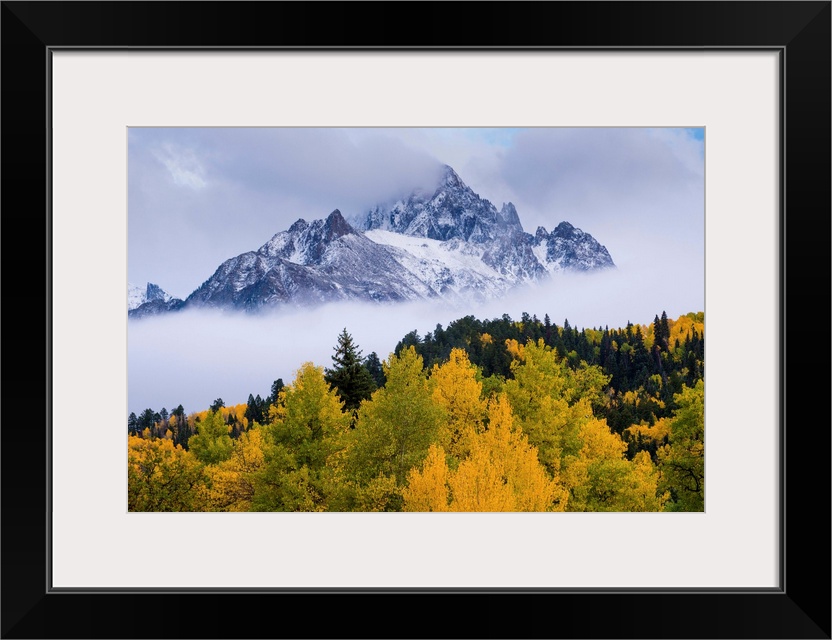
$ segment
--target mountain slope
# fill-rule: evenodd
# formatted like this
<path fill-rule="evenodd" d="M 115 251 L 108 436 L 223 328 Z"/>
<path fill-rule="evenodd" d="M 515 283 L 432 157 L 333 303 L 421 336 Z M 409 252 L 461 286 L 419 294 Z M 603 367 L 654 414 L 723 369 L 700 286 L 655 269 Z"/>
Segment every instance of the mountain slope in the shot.
<path fill-rule="evenodd" d="M 212 276 L 186 299 L 185 306 L 231 307 L 251 311 L 284 303 L 303 305 L 353 299 L 392 302 L 432 297 L 433 292 L 421 281 L 402 269 L 389 250 L 373 242 L 352 228 L 336 209 L 324 220 L 315 220 L 311 224 L 301 219 L 294 223 L 289 230 L 277 234 L 255 252 L 248 252 L 224 262 Z"/>

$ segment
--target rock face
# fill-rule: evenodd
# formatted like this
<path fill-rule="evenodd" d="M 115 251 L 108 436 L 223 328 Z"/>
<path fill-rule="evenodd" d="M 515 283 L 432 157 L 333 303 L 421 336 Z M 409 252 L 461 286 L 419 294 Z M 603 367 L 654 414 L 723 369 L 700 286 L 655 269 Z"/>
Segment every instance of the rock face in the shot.
<path fill-rule="evenodd" d="M 461 302 L 499 297 L 510 288 L 562 271 L 587 271 L 615 267 L 608 250 L 588 234 L 563 221 L 550 233 L 540 226 L 534 236 L 524 231 L 513 203 L 503 204 L 499 210 L 490 202 L 477 196 L 450 167 L 445 166 L 438 184 L 433 190 L 416 189 L 408 196 L 392 204 L 375 206 L 352 226 L 337 209 L 327 217 L 310 222 L 300 219 L 257 249 L 224 261 L 213 275 L 183 301 L 171 298 L 155 285 L 148 284 L 143 301 L 128 312 L 134 317 L 191 307 L 205 307 L 254 311 L 288 305 L 305 306 L 342 300 L 395 302 L 439 297 Z"/>

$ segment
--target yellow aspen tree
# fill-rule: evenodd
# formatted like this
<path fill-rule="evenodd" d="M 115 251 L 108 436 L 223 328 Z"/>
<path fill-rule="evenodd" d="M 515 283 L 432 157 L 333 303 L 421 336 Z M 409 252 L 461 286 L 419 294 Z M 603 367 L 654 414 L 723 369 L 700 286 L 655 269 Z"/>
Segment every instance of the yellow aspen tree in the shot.
<path fill-rule="evenodd" d="M 325 379 L 323 368 L 306 362 L 297 372 L 294 381 L 280 393 L 280 402 L 272 407 L 273 422 L 263 428 L 263 447 L 264 461 L 260 470 L 254 474 L 254 494 L 252 498 L 252 511 L 321 511 L 327 509 L 327 500 L 331 485 L 332 468 L 328 465 L 345 445 L 346 433 L 349 429 L 350 416 L 342 412 L 343 404 Z"/>
<path fill-rule="evenodd" d="M 681 343 L 691 336 L 695 329 L 699 336 L 704 336 L 704 314 L 692 313 L 681 316 L 677 319 L 668 321 L 670 332 L 669 345 L 674 345 L 677 339 Z"/>
<path fill-rule="evenodd" d="M 554 477 L 561 466 L 561 457 L 570 450 L 563 451 L 569 442 L 575 441 L 575 435 L 585 416 L 591 417 L 591 407 L 571 408 L 566 395 L 571 387 L 567 367 L 558 360 L 556 352 L 541 340 L 537 343 L 530 341 L 524 346 L 513 340 L 507 340 L 507 347 L 516 357 L 511 366 L 514 378 L 505 382 L 505 389 L 516 419 L 531 443 L 538 448 L 540 460 Z"/>
<path fill-rule="evenodd" d="M 362 512 L 373 512 L 396 511 L 401 510 L 401 490 L 397 485 L 395 476 L 381 474 L 364 485 L 353 484 L 352 510 Z"/>
<path fill-rule="evenodd" d="M 506 396 L 498 396 L 489 403 L 488 428 L 477 440 L 487 449 L 491 451 L 491 457 L 501 462 L 508 482 L 512 487 L 515 498 L 515 511 L 537 511 L 564 510 L 568 493 L 559 485 L 557 476 L 551 478 L 539 460 L 537 448 L 530 444 L 527 437 L 519 426 L 515 424 L 510 404 Z"/>
<path fill-rule="evenodd" d="M 201 486 L 203 482 L 202 467 L 193 454 L 176 445 L 169 439 L 151 439 L 128 436 L 128 511 L 201 511 L 203 506 L 200 500 Z"/>
<path fill-rule="evenodd" d="M 658 494 L 658 476 L 648 455 L 638 455 L 634 461 L 627 460 L 625 454 L 627 445 L 619 436 L 611 431 L 605 421 L 593 419 L 581 426 L 579 436 L 582 446 L 577 455 L 567 456 L 564 460 L 564 469 L 561 477 L 570 492 L 568 511 L 612 511 L 619 512 L 642 511 L 660 511 L 663 507 L 666 496 Z"/>
<path fill-rule="evenodd" d="M 588 365 L 585 361 L 581 361 L 580 365 L 573 371 L 568 372 L 571 379 L 571 388 L 567 394 L 567 398 L 570 404 L 586 400 L 594 410 L 600 410 L 609 404 L 609 399 L 605 392 L 612 376 L 603 373 L 603 369 L 596 365 Z"/>
<path fill-rule="evenodd" d="M 530 444 L 521 429 L 515 425 L 510 403 L 505 396 L 499 396 L 489 403 L 487 429 L 473 438 L 471 456 L 463 462 L 450 482 L 454 510 L 521 511 L 540 511 L 561 510 L 561 503 L 565 503 L 566 494 L 549 475 L 539 461 L 537 448 Z"/>
<path fill-rule="evenodd" d="M 489 459 L 481 449 L 475 449 L 469 458 L 462 462 L 449 479 L 452 495 L 451 510 L 467 512 L 505 512 L 516 511 L 514 493 L 505 480 L 504 471 L 500 464 Z"/>
<path fill-rule="evenodd" d="M 313 468 L 321 468 L 326 464 L 327 458 L 344 446 L 344 436 L 349 428 L 349 416 L 343 412 L 343 404 L 336 393 L 325 379 L 323 367 L 317 367 L 307 361 L 297 372 L 294 382 L 281 392 L 282 403 L 275 407 L 273 424 L 269 426 L 268 431 L 275 441 L 287 445 L 297 457 L 299 462 Z"/>
<path fill-rule="evenodd" d="M 658 468 L 652 461 L 648 452 L 640 451 L 630 463 L 631 472 L 621 490 L 622 503 L 628 506 L 628 511 L 637 512 L 651 512 L 662 511 L 670 497 L 669 491 L 660 491 L 659 486 L 660 476 Z"/>
<path fill-rule="evenodd" d="M 478 512 L 563 510 L 567 499 L 566 491 L 551 479 L 537 458 L 537 449 L 530 444 L 520 429 L 515 427 L 508 399 L 499 396 L 488 405 L 488 426 L 480 434 L 470 430 L 471 450 L 469 456 L 462 460 L 456 470 L 450 470 L 447 465 L 444 452 L 440 446 L 432 446 L 421 470 L 415 469 L 410 472 L 408 485 L 403 491 L 405 511 L 474 511 Z"/>
<path fill-rule="evenodd" d="M 233 442 L 229 434 L 229 430 L 220 411 L 209 412 L 196 425 L 196 434 L 190 437 L 188 442 L 189 450 L 204 464 L 216 464 L 230 458 L 233 446 Z"/>
<path fill-rule="evenodd" d="M 260 471 L 264 464 L 263 441 L 261 428 L 253 428 L 241 434 L 234 442 L 234 447 L 230 458 L 222 463 L 206 467 L 205 502 L 209 511 L 250 511 L 255 488 L 255 474 Z"/>
<path fill-rule="evenodd" d="M 434 365 L 429 381 L 434 402 L 444 410 L 446 418 L 439 427 L 437 436 L 438 444 L 451 455 L 460 459 L 467 454 L 469 447 L 465 436 L 469 430 L 480 431 L 485 412 L 485 402 L 482 398 L 482 383 L 476 379 L 477 369 L 471 364 L 465 350 L 454 348 L 450 354 L 449 360 L 441 365 Z"/>
<path fill-rule="evenodd" d="M 658 447 L 666 444 L 670 434 L 670 418 L 660 418 L 651 426 L 645 423 L 630 426 L 623 430 L 624 435 L 631 440 L 635 440 L 637 444 L 648 443 L 655 443 Z"/>
<path fill-rule="evenodd" d="M 670 424 L 669 444 L 659 449 L 657 453 L 661 476 L 661 486 L 670 491 L 673 499 L 668 505 L 668 510 L 683 511 L 703 511 L 705 486 L 704 469 L 704 383 L 700 379 L 694 387 L 684 387 L 681 393 L 674 396 L 678 408 L 675 412 Z"/>
<path fill-rule="evenodd" d="M 444 450 L 439 445 L 431 445 L 421 470 L 414 468 L 409 472 L 407 485 L 402 491 L 404 502 L 404 511 L 423 512 L 442 512 L 449 511 L 448 479 L 449 471 L 445 458 Z"/>
<path fill-rule="evenodd" d="M 392 355 L 382 364 L 387 381 L 385 386 L 375 392 L 370 400 L 363 402 L 359 410 L 355 428 L 350 435 L 351 442 L 347 462 L 348 471 L 352 479 L 363 484 L 381 475 L 394 476 L 399 487 L 404 484 L 409 470 L 423 461 L 431 444 L 435 442 L 439 428 L 445 417 L 445 412 L 434 400 L 423 367 L 423 361 L 412 346 L 401 351 L 399 356 Z"/>

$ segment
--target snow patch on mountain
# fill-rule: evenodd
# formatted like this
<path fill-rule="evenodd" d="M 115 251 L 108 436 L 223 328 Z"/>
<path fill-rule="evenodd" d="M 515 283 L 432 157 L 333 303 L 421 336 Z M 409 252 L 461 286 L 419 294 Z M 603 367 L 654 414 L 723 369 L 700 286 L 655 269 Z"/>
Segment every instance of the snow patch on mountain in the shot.
<path fill-rule="evenodd" d="M 514 283 L 482 261 L 483 249 L 474 245 L 456 240 L 444 241 L 403 235 L 388 231 L 377 229 L 363 233 L 365 237 L 389 250 L 402 267 L 428 286 L 434 294 L 457 302 L 490 299 L 508 290 Z"/>
<path fill-rule="evenodd" d="M 146 301 L 146 289 L 135 285 L 131 283 L 128 283 L 128 310 L 135 309 Z"/>

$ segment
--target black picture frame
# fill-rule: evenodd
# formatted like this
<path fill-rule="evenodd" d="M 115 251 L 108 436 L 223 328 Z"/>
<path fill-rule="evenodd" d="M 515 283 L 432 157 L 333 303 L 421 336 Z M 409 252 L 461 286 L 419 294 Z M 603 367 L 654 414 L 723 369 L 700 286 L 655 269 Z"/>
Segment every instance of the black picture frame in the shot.
<path fill-rule="evenodd" d="M 830 434 L 828 412 L 830 381 L 826 332 L 830 306 L 830 2 L 749 2 L 661 2 L 409 3 L 159 2 L 2 2 L 0 42 L 2 46 L 2 303 L 2 501 L 2 638 L 488 637 L 659 638 L 830 638 Z M 652 50 L 683 48 L 698 50 L 763 49 L 779 51 L 781 66 L 781 273 L 780 345 L 748 345 L 744 348 L 779 349 L 781 364 L 781 584 L 774 590 L 620 590 L 443 592 L 430 590 L 269 592 L 203 591 L 56 592 L 49 587 L 49 435 L 53 414 L 81 409 L 97 421 L 94 398 L 79 398 L 77 407 L 51 407 L 49 371 L 49 214 L 50 208 L 49 89 L 50 51 L 67 48 L 174 48 L 201 50 L 220 48 L 462 48 L 471 50 L 545 48 Z M 377 19 L 395 24 L 395 29 L 377 29 Z M 737 319 L 738 344 L 741 336 L 744 319 Z"/>

